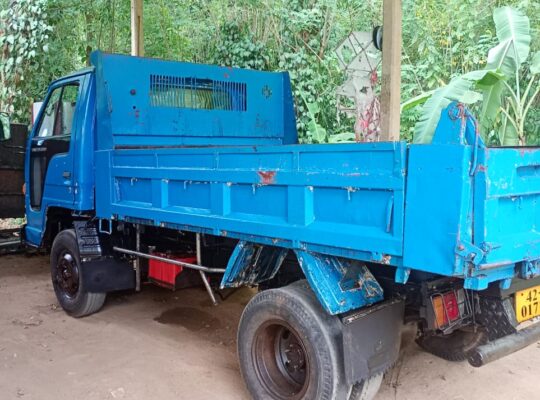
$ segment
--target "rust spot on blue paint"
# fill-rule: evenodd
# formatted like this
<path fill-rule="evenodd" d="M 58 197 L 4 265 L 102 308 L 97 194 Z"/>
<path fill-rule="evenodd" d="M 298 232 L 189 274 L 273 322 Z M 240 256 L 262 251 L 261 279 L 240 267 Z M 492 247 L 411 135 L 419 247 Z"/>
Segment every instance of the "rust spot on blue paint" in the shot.
<path fill-rule="evenodd" d="M 276 171 L 258 171 L 258 174 L 260 178 L 261 183 L 267 185 L 275 183 L 275 179 Z"/>
<path fill-rule="evenodd" d="M 477 168 L 477 171 L 480 172 L 487 172 L 487 166 L 480 164 L 479 164 Z"/>

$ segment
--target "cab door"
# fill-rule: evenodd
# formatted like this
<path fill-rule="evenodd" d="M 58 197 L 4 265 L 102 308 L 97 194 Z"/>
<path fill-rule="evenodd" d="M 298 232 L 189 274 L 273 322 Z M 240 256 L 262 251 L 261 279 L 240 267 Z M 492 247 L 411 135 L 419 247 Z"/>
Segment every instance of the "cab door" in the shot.
<path fill-rule="evenodd" d="M 26 207 L 27 215 L 26 238 L 28 242 L 39 245 L 43 233 L 47 209 L 51 207 L 59 207 L 72 210 L 75 199 L 75 191 L 73 175 L 74 158 L 76 141 L 71 139 L 76 138 L 76 133 L 80 126 L 77 116 L 80 106 L 80 94 L 84 76 L 80 76 L 58 82 L 51 86 L 47 98 L 43 104 L 28 144 L 25 181 L 26 185 Z"/>

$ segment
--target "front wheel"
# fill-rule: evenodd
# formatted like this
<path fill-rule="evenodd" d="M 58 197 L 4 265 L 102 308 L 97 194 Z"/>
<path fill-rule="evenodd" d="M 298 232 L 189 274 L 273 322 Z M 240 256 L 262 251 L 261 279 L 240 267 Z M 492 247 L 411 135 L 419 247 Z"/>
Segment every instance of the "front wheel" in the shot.
<path fill-rule="evenodd" d="M 381 383 L 382 374 L 351 386 L 346 384 L 343 363 L 343 351 L 340 344 L 341 332 L 341 323 L 338 318 L 328 314 L 323 310 L 314 294 L 309 288 L 305 281 L 300 281 L 286 287 L 259 292 L 249 303 L 243 313 L 240 323 L 238 337 L 238 350 L 242 375 L 250 392 L 254 399 L 303 400 L 311 399 L 330 400 L 368 400 L 374 397 Z"/>
<path fill-rule="evenodd" d="M 82 317 L 98 311 L 103 306 L 106 297 L 106 293 L 90 293 L 85 291 L 80 266 L 80 260 L 76 235 L 74 229 L 69 229 L 61 232 L 57 235 L 53 243 L 50 256 L 51 268 L 51 274 L 53 286 L 57 299 L 64 310 L 73 317 Z"/>

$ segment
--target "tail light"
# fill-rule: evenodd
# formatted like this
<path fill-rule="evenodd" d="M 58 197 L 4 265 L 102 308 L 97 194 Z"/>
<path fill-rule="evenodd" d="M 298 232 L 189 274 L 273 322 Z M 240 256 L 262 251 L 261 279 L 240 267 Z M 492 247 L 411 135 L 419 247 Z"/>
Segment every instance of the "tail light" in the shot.
<path fill-rule="evenodd" d="M 463 318 L 467 313 L 467 301 L 465 293 L 463 289 L 458 289 L 432 295 L 431 300 L 435 318 L 436 328 L 443 329 L 463 319 Z"/>

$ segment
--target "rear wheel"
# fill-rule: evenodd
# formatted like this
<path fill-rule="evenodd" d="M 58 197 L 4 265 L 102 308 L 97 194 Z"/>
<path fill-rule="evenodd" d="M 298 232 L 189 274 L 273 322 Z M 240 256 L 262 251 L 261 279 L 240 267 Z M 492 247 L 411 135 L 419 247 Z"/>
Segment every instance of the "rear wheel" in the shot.
<path fill-rule="evenodd" d="M 283 288 L 266 290 L 256 295 L 247 306 L 240 321 L 238 341 L 238 350 L 242 375 L 250 392 L 254 399 L 275 399 L 284 400 L 317 399 L 323 400 L 328 399 L 368 400 L 373 398 L 380 386 L 382 374 L 352 386 L 345 383 L 342 348 L 340 344 L 341 330 L 341 323 L 338 318 L 327 314 L 321 307 L 314 294 L 303 280 Z"/>
<path fill-rule="evenodd" d="M 56 237 L 52 246 L 50 259 L 51 263 L 51 274 L 54 291 L 61 306 L 67 313 L 75 317 L 81 317 L 92 314 L 97 311 L 103 306 L 106 297 L 106 293 L 90 293 L 85 291 L 80 266 L 80 260 L 75 231 L 72 229 L 61 231 Z"/>

